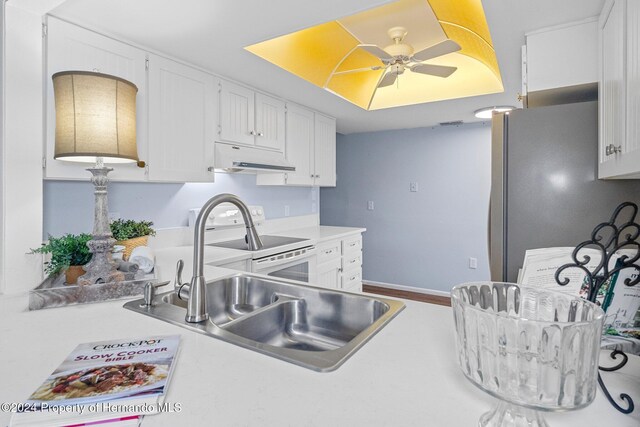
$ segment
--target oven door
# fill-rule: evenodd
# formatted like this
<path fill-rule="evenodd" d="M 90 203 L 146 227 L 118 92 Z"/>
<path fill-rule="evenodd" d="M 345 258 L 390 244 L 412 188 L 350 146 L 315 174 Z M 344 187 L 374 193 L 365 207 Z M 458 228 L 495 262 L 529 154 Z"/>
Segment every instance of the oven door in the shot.
<path fill-rule="evenodd" d="M 316 248 L 312 246 L 305 248 L 299 249 L 258 259 L 252 261 L 252 272 L 271 276 L 281 278 L 309 283 L 316 280 Z"/>

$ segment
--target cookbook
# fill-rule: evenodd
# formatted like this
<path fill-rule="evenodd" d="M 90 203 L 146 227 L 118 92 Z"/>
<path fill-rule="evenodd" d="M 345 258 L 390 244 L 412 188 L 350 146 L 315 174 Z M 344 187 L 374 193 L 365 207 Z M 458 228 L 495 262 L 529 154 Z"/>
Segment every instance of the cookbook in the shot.
<path fill-rule="evenodd" d="M 44 382 L 40 384 L 24 403 L 18 407 L 11 421 L 11 426 L 28 425 L 66 425 L 107 420 L 118 420 L 128 417 L 154 414 L 172 408 L 163 408 L 162 403 L 175 365 L 175 361 L 180 343 L 180 335 L 171 335 L 85 343 L 78 345 Z"/>

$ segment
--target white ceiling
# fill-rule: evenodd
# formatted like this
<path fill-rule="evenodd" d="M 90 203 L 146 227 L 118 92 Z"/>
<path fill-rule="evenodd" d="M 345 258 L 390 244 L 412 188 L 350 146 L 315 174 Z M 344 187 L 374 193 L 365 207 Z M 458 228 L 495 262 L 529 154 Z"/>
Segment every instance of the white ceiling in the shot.
<path fill-rule="evenodd" d="M 366 111 L 299 78 L 243 50 L 245 46 L 314 25 L 346 16 L 388 2 L 384 0 L 332 0 L 312 1 L 290 0 L 183 0 L 179 2 L 172 0 L 68 0 L 50 12 L 58 17 L 123 38 L 213 71 L 217 73 L 328 114 L 338 118 L 338 132 L 348 133 L 429 126 L 442 122 L 458 120 L 476 121 L 473 111 L 486 106 L 506 104 L 520 106 L 517 97 L 521 84 L 520 50 L 526 32 L 550 26 L 583 19 L 598 15 L 605 0 L 482 0 L 500 66 L 505 90 L 502 94 L 489 95 L 374 111 Z"/>

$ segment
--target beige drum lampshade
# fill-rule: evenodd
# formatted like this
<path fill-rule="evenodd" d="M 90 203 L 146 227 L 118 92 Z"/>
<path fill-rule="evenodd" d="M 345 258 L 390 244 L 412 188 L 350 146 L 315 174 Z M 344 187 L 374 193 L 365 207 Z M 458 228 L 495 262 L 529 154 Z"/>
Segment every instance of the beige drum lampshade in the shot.
<path fill-rule="evenodd" d="M 99 73 L 76 71 L 58 72 L 52 76 L 54 86 L 56 118 L 55 147 L 54 159 L 81 162 L 95 162 L 97 157 L 102 157 L 105 163 L 138 162 L 138 156 L 136 142 L 136 101 L 137 87 L 132 83 L 120 78 Z"/>

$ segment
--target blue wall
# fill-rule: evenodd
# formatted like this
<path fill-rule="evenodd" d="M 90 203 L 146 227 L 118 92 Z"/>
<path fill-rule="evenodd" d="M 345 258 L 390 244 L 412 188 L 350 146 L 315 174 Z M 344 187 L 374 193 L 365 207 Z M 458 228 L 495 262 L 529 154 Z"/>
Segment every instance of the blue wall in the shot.
<path fill-rule="evenodd" d="M 157 228 L 184 226 L 188 225 L 188 210 L 202 206 L 206 200 L 219 193 L 227 192 L 235 194 L 251 205 L 263 205 L 267 219 L 280 218 L 285 216 L 285 205 L 289 206 L 291 216 L 305 215 L 317 212 L 319 203 L 318 188 L 261 186 L 255 185 L 255 175 L 217 173 L 215 183 L 168 184 L 164 183 L 110 183 L 109 188 L 109 211 L 113 213 L 117 212 L 121 218 L 132 219 L 151 219 Z M 44 181 L 44 237 L 50 234 L 55 236 L 66 233 L 92 232 L 93 224 L 93 209 L 94 205 L 93 186 L 88 182 L 64 181 Z"/>
<path fill-rule="evenodd" d="M 491 134 L 490 123 L 479 123 L 452 127 L 424 128 L 343 135 L 338 134 L 337 151 L 337 188 L 321 188 L 320 220 L 322 225 L 362 226 L 367 228 L 364 238 L 363 277 L 367 280 L 448 292 L 456 284 L 467 281 L 489 279 L 487 240 L 488 206 L 490 190 L 490 156 Z M 469 257 L 478 258 L 478 268 L 474 270 L 468 268 Z M 418 192 L 410 192 L 410 182 L 418 182 Z M 367 201 L 374 201 L 374 211 L 367 210 Z"/>

